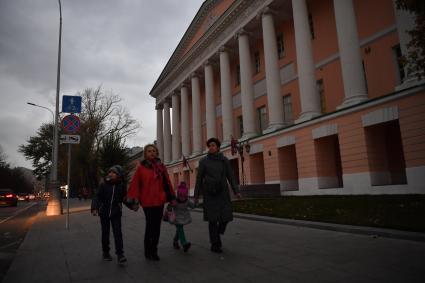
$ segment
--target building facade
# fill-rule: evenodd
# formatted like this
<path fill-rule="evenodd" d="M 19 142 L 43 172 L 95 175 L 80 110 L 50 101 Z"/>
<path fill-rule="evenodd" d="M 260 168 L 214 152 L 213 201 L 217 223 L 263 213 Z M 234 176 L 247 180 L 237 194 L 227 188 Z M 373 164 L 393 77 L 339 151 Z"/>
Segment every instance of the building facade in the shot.
<path fill-rule="evenodd" d="M 400 57 L 405 54 L 409 37 L 406 30 L 413 27 L 413 16 L 396 8 L 393 0 L 205 0 L 149 94 L 156 99 L 157 121 L 157 144 L 174 183 L 185 180 L 193 191 L 199 161 L 206 153 L 206 139 L 216 137 L 223 141 L 222 152 L 230 159 L 240 183 L 251 185 L 266 184 L 279 184 L 281 195 L 352 194 L 425 194 L 425 85 L 402 67 Z M 233 137 L 246 145 L 241 155 L 232 155 L 230 144 Z M 183 155 L 191 167 L 183 165 Z"/>

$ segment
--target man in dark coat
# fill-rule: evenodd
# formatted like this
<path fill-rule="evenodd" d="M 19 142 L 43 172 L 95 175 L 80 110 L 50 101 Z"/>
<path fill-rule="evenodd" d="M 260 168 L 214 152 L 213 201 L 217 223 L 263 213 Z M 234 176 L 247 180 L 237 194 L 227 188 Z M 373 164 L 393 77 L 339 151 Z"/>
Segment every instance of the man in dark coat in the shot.
<path fill-rule="evenodd" d="M 228 181 L 236 197 L 240 198 L 239 188 L 237 186 L 234 174 L 231 168 L 229 160 L 219 151 L 221 145 L 219 140 L 215 138 L 210 138 L 207 142 L 208 152 L 207 156 L 203 158 L 199 161 L 199 165 L 194 195 L 195 197 L 195 203 L 197 203 L 202 189 L 203 198 L 204 220 L 209 222 L 209 234 L 212 252 L 218 253 L 222 253 L 222 243 L 219 234 L 223 235 L 225 231 L 227 223 L 233 220 L 232 206 L 229 192 Z"/>
<path fill-rule="evenodd" d="M 99 187 L 92 201 L 91 211 L 94 216 L 100 215 L 102 235 L 102 241 L 103 259 L 106 261 L 111 261 L 112 259 L 109 252 L 110 248 L 109 245 L 110 227 L 112 224 L 112 228 L 114 237 L 116 255 L 119 263 L 123 263 L 127 261 L 123 252 L 123 242 L 121 226 L 122 204 L 124 201 L 127 193 L 126 188 L 123 183 L 124 171 L 120 165 L 115 165 L 110 168 L 104 182 Z"/>

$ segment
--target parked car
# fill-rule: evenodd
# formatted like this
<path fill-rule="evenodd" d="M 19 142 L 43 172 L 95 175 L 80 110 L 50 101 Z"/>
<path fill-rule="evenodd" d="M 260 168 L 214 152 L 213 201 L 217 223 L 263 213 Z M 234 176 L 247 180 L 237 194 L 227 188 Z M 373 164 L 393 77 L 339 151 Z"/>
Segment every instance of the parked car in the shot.
<path fill-rule="evenodd" d="M 10 189 L 0 189 L 0 205 L 17 206 L 18 199 L 16 194 Z"/>
<path fill-rule="evenodd" d="M 37 197 L 33 194 L 29 194 L 28 197 L 29 195 L 29 200 L 35 200 L 36 198 Z"/>
<path fill-rule="evenodd" d="M 18 200 L 21 201 L 27 201 L 28 203 L 29 199 L 29 195 L 26 193 L 18 193 L 17 196 Z"/>

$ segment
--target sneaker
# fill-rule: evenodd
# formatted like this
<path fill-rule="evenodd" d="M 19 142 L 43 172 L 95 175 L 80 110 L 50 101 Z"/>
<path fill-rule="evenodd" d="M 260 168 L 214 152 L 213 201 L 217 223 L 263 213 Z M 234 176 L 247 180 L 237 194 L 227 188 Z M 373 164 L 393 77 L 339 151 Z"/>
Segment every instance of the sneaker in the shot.
<path fill-rule="evenodd" d="M 122 254 L 119 254 L 117 257 L 117 259 L 119 263 L 123 263 L 127 261 L 126 257 Z"/>
<path fill-rule="evenodd" d="M 189 249 L 191 247 L 191 243 L 189 242 L 187 243 L 183 246 L 184 253 L 185 252 L 186 253 Z"/>
<path fill-rule="evenodd" d="M 104 261 L 112 261 L 112 258 L 110 254 L 108 253 L 103 253 L 103 257 L 102 255 Z"/>
<path fill-rule="evenodd" d="M 180 249 L 180 247 L 177 241 L 173 241 L 173 245 L 174 249 Z"/>

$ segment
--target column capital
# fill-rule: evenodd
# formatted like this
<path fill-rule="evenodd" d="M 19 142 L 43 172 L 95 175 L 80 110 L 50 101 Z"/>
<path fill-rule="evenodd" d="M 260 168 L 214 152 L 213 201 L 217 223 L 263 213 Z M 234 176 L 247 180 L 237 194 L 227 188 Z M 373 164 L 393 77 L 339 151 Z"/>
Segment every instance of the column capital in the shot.
<path fill-rule="evenodd" d="M 178 90 L 174 90 L 171 94 L 171 96 L 180 96 L 180 91 Z"/>
<path fill-rule="evenodd" d="M 156 110 L 163 110 L 163 105 L 161 104 L 157 104 L 155 107 Z"/>
<path fill-rule="evenodd" d="M 198 78 L 198 80 L 201 76 L 201 74 L 197 71 L 195 71 L 190 74 L 190 79 L 194 78 Z"/>
<path fill-rule="evenodd" d="M 246 28 L 242 28 L 238 30 L 235 34 L 235 39 L 237 39 L 241 36 L 245 35 L 248 36 L 252 36 L 253 33 L 245 29 Z"/>
<path fill-rule="evenodd" d="M 269 7 L 270 6 L 267 6 L 265 7 L 259 11 L 256 18 L 258 19 L 256 20 L 258 20 L 267 15 L 272 15 L 272 16 L 277 14 L 277 12 Z"/>
<path fill-rule="evenodd" d="M 217 65 L 218 61 L 214 59 L 210 58 L 206 60 L 203 64 L 203 66 L 204 68 L 209 65 L 212 66 Z"/>
<path fill-rule="evenodd" d="M 185 87 L 185 88 L 189 88 L 190 85 L 186 82 L 180 84 L 180 89 L 181 89 Z"/>

